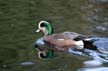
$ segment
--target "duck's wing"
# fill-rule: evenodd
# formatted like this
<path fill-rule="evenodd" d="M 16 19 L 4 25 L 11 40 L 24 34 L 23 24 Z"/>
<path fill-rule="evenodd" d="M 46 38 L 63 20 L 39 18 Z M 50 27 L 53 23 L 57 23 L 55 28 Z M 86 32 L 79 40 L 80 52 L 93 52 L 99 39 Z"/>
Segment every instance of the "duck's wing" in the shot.
<path fill-rule="evenodd" d="M 67 32 L 69 31 L 61 33 L 65 36 L 63 37 L 66 37 L 68 39 L 73 39 L 79 36 L 81 36 L 81 34 L 73 32 Z"/>
<path fill-rule="evenodd" d="M 69 31 L 61 33 L 56 34 L 52 35 L 55 37 L 53 38 L 60 39 L 73 39 L 79 36 L 85 36 L 78 33 L 72 32 L 67 32 Z"/>

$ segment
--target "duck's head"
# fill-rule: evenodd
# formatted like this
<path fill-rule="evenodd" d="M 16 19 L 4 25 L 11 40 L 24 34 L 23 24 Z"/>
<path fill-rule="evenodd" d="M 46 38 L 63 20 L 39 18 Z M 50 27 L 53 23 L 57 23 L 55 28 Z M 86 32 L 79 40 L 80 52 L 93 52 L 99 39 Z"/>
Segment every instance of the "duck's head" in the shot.
<path fill-rule="evenodd" d="M 49 35 L 53 33 L 53 29 L 51 24 L 49 22 L 45 21 L 40 21 L 38 25 L 38 29 L 35 31 L 38 32 L 42 31 L 45 35 Z"/>

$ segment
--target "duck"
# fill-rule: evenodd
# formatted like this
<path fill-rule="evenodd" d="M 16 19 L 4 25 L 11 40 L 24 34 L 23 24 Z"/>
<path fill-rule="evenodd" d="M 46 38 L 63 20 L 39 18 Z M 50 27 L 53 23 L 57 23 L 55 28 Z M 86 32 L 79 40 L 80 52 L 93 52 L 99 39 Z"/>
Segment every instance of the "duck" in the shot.
<path fill-rule="evenodd" d="M 40 21 L 38 24 L 38 29 L 36 30 L 37 34 L 39 32 L 43 32 L 44 35 L 53 35 L 55 39 L 56 38 L 58 40 L 72 39 L 78 40 L 81 39 L 85 38 L 85 35 L 78 34 L 80 33 L 66 31 L 64 32 L 54 34 L 53 32 L 53 28 L 51 24 L 52 23 L 50 23 L 47 21 Z M 40 48 L 35 48 L 38 50 L 38 57 L 42 59 L 43 58 L 48 58 L 49 56 L 49 58 L 54 56 L 54 51 L 52 50 L 48 50 L 47 53 L 43 50 L 38 49 Z M 53 44 L 48 43 L 48 42 L 46 43 L 50 44 L 50 46 Z M 37 47 L 36 45 L 35 47 Z M 55 45 L 53 45 L 53 46 L 54 46 Z M 48 46 L 48 47 L 49 47 L 49 46 Z"/>

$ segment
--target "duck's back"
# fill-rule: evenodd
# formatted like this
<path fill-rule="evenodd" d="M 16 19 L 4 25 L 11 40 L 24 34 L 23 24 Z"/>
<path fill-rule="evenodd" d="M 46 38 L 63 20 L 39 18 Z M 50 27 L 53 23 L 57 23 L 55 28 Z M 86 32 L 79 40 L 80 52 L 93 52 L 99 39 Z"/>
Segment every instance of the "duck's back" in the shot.
<path fill-rule="evenodd" d="M 79 36 L 85 36 L 74 32 L 67 32 L 69 31 L 61 33 L 55 34 L 54 33 L 54 38 L 59 39 L 73 39 Z"/>

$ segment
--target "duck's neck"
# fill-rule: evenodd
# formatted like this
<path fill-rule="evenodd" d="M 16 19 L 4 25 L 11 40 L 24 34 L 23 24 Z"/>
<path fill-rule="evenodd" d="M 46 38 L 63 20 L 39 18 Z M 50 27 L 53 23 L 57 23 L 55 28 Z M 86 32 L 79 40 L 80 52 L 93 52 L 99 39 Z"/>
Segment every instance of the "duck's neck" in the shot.
<path fill-rule="evenodd" d="M 53 33 L 53 28 L 51 24 L 49 24 L 46 26 L 47 34 L 48 35 L 54 34 Z"/>

